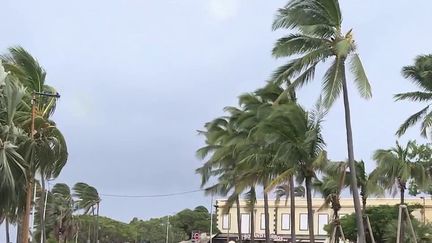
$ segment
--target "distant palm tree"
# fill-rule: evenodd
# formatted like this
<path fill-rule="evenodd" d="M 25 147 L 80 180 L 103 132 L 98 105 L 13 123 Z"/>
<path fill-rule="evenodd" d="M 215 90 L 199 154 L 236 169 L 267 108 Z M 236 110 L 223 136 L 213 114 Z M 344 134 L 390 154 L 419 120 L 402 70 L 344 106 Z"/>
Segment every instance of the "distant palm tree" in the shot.
<path fill-rule="evenodd" d="M 304 85 L 314 78 L 315 70 L 319 63 L 331 61 L 330 65 L 325 73 L 322 82 L 325 107 L 331 107 L 335 100 L 342 94 L 344 103 L 349 167 L 351 171 L 355 173 L 354 153 L 349 99 L 346 75 L 346 63 L 350 63 L 350 70 L 354 77 L 354 82 L 361 96 L 367 99 L 371 97 L 371 88 L 359 56 L 353 36 L 352 29 L 345 33 L 342 32 L 342 15 L 338 0 L 290 0 L 287 5 L 279 10 L 273 25 L 273 29 L 285 29 L 294 30 L 295 32 L 279 39 L 276 43 L 272 53 L 276 58 L 291 57 L 291 61 L 277 69 L 273 78 L 276 83 L 286 82 L 288 86 L 286 92 Z M 355 211 L 357 215 L 356 220 L 360 243 L 365 243 L 364 229 L 361 214 L 360 200 L 355 175 L 351 179 Z"/>
<path fill-rule="evenodd" d="M 424 165 L 414 160 L 415 156 L 411 153 L 416 145 L 414 141 L 409 141 L 404 148 L 396 141 L 396 146 L 389 149 L 380 149 L 375 151 L 373 157 L 377 164 L 376 169 L 371 174 L 371 180 L 388 190 L 394 195 L 399 191 L 400 195 L 400 202 L 401 206 L 405 203 L 404 199 L 408 181 L 411 180 L 422 188 L 426 186 L 430 179 L 430 175 Z M 404 239 L 404 217 L 402 217 L 401 234 L 401 238 Z"/>
<path fill-rule="evenodd" d="M 48 214 L 50 219 L 53 224 L 54 235 L 57 240 L 61 243 L 73 238 L 76 233 L 77 227 L 77 222 L 76 222 L 73 214 L 74 212 L 75 202 L 72 196 L 71 191 L 68 185 L 61 183 L 59 183 L 54 185 L 53 189 L 51 191 L 52 199 L 47 207 Z"/>
<path fill-rule="evenodd" d="M 322 179 L 315 178 L 314 183 L 314 187 L 316 191 L 320 192 L 324 199 L 324 203 L 317 211 L 330 207 L 333 211 L 333 215 L 331 223 L 335 234 L 332 233 L 330 236 L 330 241 L 335 240 L 339 243 L 339 238 L 342 233 L 339 229 L 340 225 L 339 216 L 339 211 L 342 207 L 340 201 L 340 195 L 345 186 L 345 179 L 346 175 L 347 163 L 343 162 L 330 162 L 323 171 L 323 175 Z"/>
<path fill-rule="evenodd" d="M 411 92 L 401 93 L 394 95 L 396 101 L 407 100 L 417 102 L 428 102 L 432 101 L 432 55 L 420 55 L 415 60 L 414 65 L 408 66 L 403 67 L 402 71 L 402 75 L 418 86 L 420 90 Z M 426 137 L 428 131 L 426 130 L 431 127 L 432 121 L 432 111 L 430 108 L 430 103 L 427 106 L 418 112 L 412 115 L 401 125 L 396 134 L 399 136 L 403 135 L 409 127 L 413 126 L 421 120 L 421 135 Z"/>
<path fill-rule="evenodd" d="M 73 196 L 76 197 L 76 205 L 77 209 L 83 210 L 84 214 L 88 214 L 91 210 L 94 216 L 94 210 L 96 207 L 95 228 L 95 235 L 94 237 L 96 242 L 98 242 L 99 236 L 99 224 L 98 226 L 99 218 L 99 210 L 101 199 L 97 190 L 97 189 L 83 182 L 79 182 L 74 185 L 73 190 L 74 191 Z"/>

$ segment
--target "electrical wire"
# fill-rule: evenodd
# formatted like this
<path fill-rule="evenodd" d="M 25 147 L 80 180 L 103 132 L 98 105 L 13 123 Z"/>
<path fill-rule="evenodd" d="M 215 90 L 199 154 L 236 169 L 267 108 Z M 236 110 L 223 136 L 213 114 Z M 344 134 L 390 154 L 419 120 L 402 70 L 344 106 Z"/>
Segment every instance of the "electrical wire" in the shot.
<path fill-rule="evenodd" d="M 155 198 L 166 197 L 170 197 L 175 196 L 189 194 L 204 191 L 203 189 L 199 189 L 199 190 L 186 191 L 173 193 L 165 194 L 146 195 L 129 195 L 111 194 L 98 194 L 104 197 L 108 197 L 125 198 Z"/>

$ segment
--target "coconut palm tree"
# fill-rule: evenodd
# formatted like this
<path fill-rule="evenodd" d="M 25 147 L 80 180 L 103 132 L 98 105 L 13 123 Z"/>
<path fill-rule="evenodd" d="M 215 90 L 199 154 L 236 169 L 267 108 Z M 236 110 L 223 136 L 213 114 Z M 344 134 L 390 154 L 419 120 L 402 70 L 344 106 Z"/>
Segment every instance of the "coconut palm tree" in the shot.
<path fill-rule="evenodd" d="M 415 160 L 416 155 L 412 153 L 412 152 L 416 145 L 414 141 L 409 141 L 405 147 L 396 142 L 396 146 L 389 149 L 380 149 L 375 151 L 373 157 L 377 164 L 376 169 L 371 174 L 371 179 L 394 195 L 398 192 L 400 193 L 400 204 L 404 205 L 405 191 L 407 187 L 407 183 L 410 179 L 421 188 L 427 187 L 430 180 L 430 176 L 425 168 L 423 163 L 420 163 Z M 404 239 L 404 217 L 402 217 L 401 232 L 401 238 Z"/>
<path fill-rule="evenodd" d="M 205 159 L 209 157 L 202 167 L 199 168 L 195 171 L 202 176 L 202 188 L 208 183 L 211 177 L 217 177 L 217 182 L 211 186 L 207 187 L 205 190 L 207 194 L 218 194 L 224 196 L 230 194 L 223 210 L 226 213 L 236 202 L 237 214 L 238 236 L 240 243 L 242 240 L 240 206 L 240 202 L 239 198 L 241 193 L 246 187 L 240 186 L 241 177 L 236 172 L 236 167 L 238 162 L 237 153 L 235 149 L 234 143 L 230 142 L 234 139 L 240 139 L 241 135 L 234 122 L 233 117 L 237 115 L 240 110 L 231 110 L 231 116 L 218 118 L 210 122 L 205 125 L 205 131 L 200 131 L 200 133 L 206 137 L 206 145 L 197 151 L 197 156 L 201 159 Z"/>
<path fill-rule="evenodd" d="M 45 178 L 57 177 L 67 160 L 67 149 L 65 140 L 62 134 L 56 127 L 54 122 L 48 118 L 54 113 L 56 105 L 56 98 L 43 95 L 38 95 L 46 93 L 56 94 L 55 89 L 45 83 L 46 72 L 34 57 L 20 46 L 9 48 L 9 53 L 1 57 L 4 63 L 5 69 L 17 77 L 19 81 L 26 89 L 26 94 L 23 98 L 24 102 L 21 108 L 17 113 L 16 122 L 25 130 L 26 130 L 31 138 L 22 148 L 22 153 L 25 159 L 29 164 L 27 171 L 27 183 L 26 188 L 27 194 L 25 210 L 23 214 L 22 227 L 23 241 L 28 240 L 29 217 L 33 192 L 33 185 L 36 173 L 41 174 L 42 193 L 41 197 L 45 199 Z M 42 216 L 41 221 L 42 229 L 44 224 Z M 41 201 L 40 207 L 43 207 L 43 201 Z M 45 235 L 42 230 L 42 237 Z"/>
<path fill-rule="evenodd" d="M 406 66 L 402 68 L 402 75 L 407 79 L 419 87 L 420 91 L 415 91 L 403 93 L 396 94 L 394 97 L 396 101 L 406 100 L 410 101 L 419 102 L 430 102 L 432 99 L 432 55 L 420 55 L 414 60 L 414 65 Z M 426 137 L 428 131 L 426 130 L 431 127 L 432 121 L 432 111 L 428 108 L 430 108 L 430 103 L 427 106 L 409 117 L 400 127 L 396 133 L 399 136 L 403 135 L 409 127 L 413 126 L 421 120 L 421 135 Z"/>
<path fill-rule="evenodd" d="M 289 103 L 275 108 L 266 121 L 260 127 L 262 133 L 267 135 L 268 139 L 272 139 L 278 147 L 275 157 L 286 163 L 277 166 L 284 169 L 272 182 L 267 189 L 273 188 L 295 175 L 298 183 L 302 184 L 305 181 L 308 213 L 308 225 L 310 242 L 314 242 L 314 234 L 312 204 L 312 180 L 316 177 L 316 173 L 324 168 L 327 162 L 326 155 L 324 148 L 325 144 L 321 135 L 321 125 L 322 119 L 325 114 L 321 106 L 317 106 L 317 112 L 307 112 L 298 105 L 294 103 Z"/>
<path fill-rule="evenodd" d="M 344 102 L 349 168 L 355 174 L 354 154 L 349 99 L 346 76 L 346 66 L 348 62 L 350 70 L 354 77 L 354 82 L 361 96 L 367 99 L 371 97 L 371 88 L 359 56 L 357 52 L 352 30 L 342 33 L 342 15 L 338 0 L 291 0 L 285 7 L 280 9 L 273 24 L 273 29 L 289 29 L 295 32 L 277 40 L 272 54 L 277 58 L 292 57 L 291 61 L 276 70 L 273 78 L 275 82 L 280 83 L 290 81 L 286 93 L 293 89 L 303 86 L 313 79 L 317 65 L 323 62 L 331 62 L 323 78 L 322 89 L 325 107 L 330 107 L 342 92 Z M 357 214 L 356 221 L 360 243 L 365 243 L 364 229 L 361 214 L 360 200 L 355 176 L 352 176 L 352 186 L 355 210 Z"/>
<path fill-rule="evenodd" d="M 94 216 L 94 211 L 96 208 L 95 227 L 95 235 L 94 237 L 96 242 L 98 242 L 99 236 L 98 237 L 99 231 L 99 227 L 98 223 L 99 219 L 99 211 L 101 199 L 98 192 L 96 188 L 80 181 L 73 186 L 73 192 L 74 190 L 73 196 L 76 198 L 75 203 L 78 210 L 83 210 L 84 214 L 88 214 L 91 210 Z"/>
<path fill-rule="evenodd" d="M 47 208 L 47 212 L 51 222 L 51 226 L 53 230 L 55 238 L 61 243 L 73 238 L 77 229 L 77 223 L 73 215 L 75 208 L 75 202 L 72 196 L 71 190 L 67 184 L 59 183 L 55 184 L 51 192 L 52 198 Z"/>
<path fill-rule="evenodd" d="M 323 176 L 321 179 L 315 178 L 313 183 L 315 190 L 321 194 L 324 199 L 324 203 L 317 211 L 330 207 L 333 211 L 332 227 L 335 229 L 335 234 L 330 234 L 330 241 L 334 240 L 339 243 L 339 238 L 342 233 L 340 230 L 339 211 L 341 208 L 340 195 L 345 186 L 346 171 L 347 167 L 347 163 L 343 162 L 329 162 L 323 172 Z"/>

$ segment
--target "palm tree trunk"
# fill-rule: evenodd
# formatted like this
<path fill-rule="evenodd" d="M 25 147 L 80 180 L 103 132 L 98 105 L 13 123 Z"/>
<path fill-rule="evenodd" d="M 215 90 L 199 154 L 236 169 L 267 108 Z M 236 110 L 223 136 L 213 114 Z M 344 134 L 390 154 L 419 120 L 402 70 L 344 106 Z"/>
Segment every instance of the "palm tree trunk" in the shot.
<path fill-rule="evenodd" d="M 255 211 L 254 213 L 255 209 L 253 205 L 251 212 L 251 219 L 250 226 L 251 230 L 250 235 L 251 233 L 250 241 L 251 243 L 255 243 L 255 237 L 254 239 L 255 233 Z"/>
<path fill-rule="evenodd" d="M 291 233 L 291 241 L 292 243 L 296 243 L 296 230 L 295 232 L 296 221 L 295 212 L 296 214 L 295 205 L 295 192 L 294 178 L 292 175 L 289 180 L 290 188 L 290 219 L 291 223 L 290 227 Z"/>
<path fill-rule="evenodd" d="M 242 238 L 241 221 L 240 204 L 239 196 L 237 194 L 236 200 L 237 216 L 238 233 L 238 238 L 239 238 L 238 242 L 241 243 L 242 243 Z"/>
<path fill-rule="evenodd" d="M 400 229 L 400 236 L 401 242 L 405 242 L 405 220 L 405 214 L 403 211 L 402 214 Z M 399 181 L 400 195 L 400 204 L 403 205 L 405 204 L 404 199 L 405 190 L 405 186 L 404 183 L 401 182 L 399 178 L 398 180 Z"/>
<path fill-rule="evenodd" d="M 7 216 L 5 219 L 5 223 L 6 243 L 10 243 L 11 242 L 10 239 L 10 235 L 9 224 L 9 220 Z"/>
<path fill-rule="evenodd" d="M 354 158 L 353 139 L 351 123 L 351 119 L 349 102 L 347 85 L 346 78 L 345 74 L 344 74 L 342 82 L 343 86 L 343 96 L 345 112 L 345 118 L 347 138 L 348 158 L 351 180 L 350 179 L 351 184 L 351 188 L 353 196 L 354 205 L 356 216 L 356 223 L 358 235 L 358 243 L 365 243 L 365 234 L 362 214 L 358 189 L 357 185 L 357 177 Z M 342 65 L 343 70 L 340 70 L 345 73 L 345 69 L 345 65 Z"/>
<path fill-rule="evenodd" d="M 100 204 L 98 202 L 97 204 L 97 208 L 96 223 L 96 233 L 95 242 L 98 243 L 99 243 L 99 236 L 98 238 L 99 234 L 99 208 Z"/>
<path fill-rule="evenodd" d="M 268 194 L 265 190 L 267 186 L 268 185 L 264 184 L 264 203 L 265 227 L 265 241 L 266 243 L 270 243 L 270 230 L 269 225 L 270 227 L 269 213 L 268 196 Z"/>
<path fill-rule="evenodd" d="M 310 243 L 315 243 L 314 232 L 314 226 L 313 217 L 312 204 L 311 185 L 311 180 L 312 178 L 308 176 L 307 178 L 306 176 L 306 189 L 307 203 L 308 219 L 308 223 L 309 237 Z"/>
<path fill-rule="evenodd" d="M 26 187 L 26 196 L 25 209 L 23 213 L 23 216 L 21 228 L 21 233 L 20 242 L 23 243 L 28 243 L 29 237 L 29 232 L 30 228 L 29 228 L 31 208 L 32 199 L 33 191 L 33 178 L 31 173 L 26 173 L 29 175 L 28 180 Z"/>
<path fill-rule="evenodd" d="M 44 243 L 46 242 L 45 227 L 45 211 L 44 213 L 45 207 L 44 208 L 45 202 L 45 178 L 42 172 L 41 173 L 41 190 L 39 204 L 39 212 L 41 212 L 40 215 L 40 232 L 41 242 Z"/>
<path fill-rule="evenodd" d="M 89 220 L 88 224 L 89 228 L 88 226 L 88 234 L 87 243 L 91 243 L 91 224 Z"/>

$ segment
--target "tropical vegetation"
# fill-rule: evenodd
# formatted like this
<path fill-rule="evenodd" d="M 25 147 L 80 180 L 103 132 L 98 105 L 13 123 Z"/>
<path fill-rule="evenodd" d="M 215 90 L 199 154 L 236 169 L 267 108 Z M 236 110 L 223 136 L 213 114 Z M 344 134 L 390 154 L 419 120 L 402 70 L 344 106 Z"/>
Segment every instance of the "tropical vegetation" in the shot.
<path fill-rule="evenodd" d="M 195 171 L 201 176 L 202 186 L 208 194 L 216 194 L 229 197 L 225 212 L 235 206 L 240 216 L 239 198 L 245 198 L 253 222 L 257 196 L 256 187 L 262 187 L 264 201 L 266 242 L 269 242 L 268 199 L 270 193 L 275 192 L 278 206 L 281 198 L 286 197 L 285 205 L 289 205 L 291 212 L 291 241 L 296 242 L 295 227 L 295 196 L 300 194 L 295 189 L 304 187 L 308 210 L 309 241 L 314 242 L 312 199 L 312 192 L 322 195 L 325 202 L 321 209 L 330 207 L 333 211 L 331 227 L 345 227 L 337 212 L 341 209 L 340 196 L 345 189 L 351 193 L 356 213 L 349 218 L 354 220 L 356 233 L 346 238 L 362 243 L 370 242 L 372 236 L 379 234 L 376 238 L 384 240 L 382 231 L 375 232 L 376 221 L 367 205 L 367 201 L 370 196 L 400 195 L 401 204 L 405 204 L 404 198 L 408 187 L 411 195 L 432 194 L 432 150 L 430 144 L 421 144 L 411 141 L 404 147 L 398 141 L 395 148 L 376 150 L 373 155 L 376 165 L 374 171 L 367 171 L 364 162 L 355 158 L 348 84 L 348 77 L 352 77 L 352 81 L 361 97 L 365 99 L 372 98 L 371 86 L 359 55 L 352 29 L 342 31 L 342 13 L 338 0 L 290 0 L 286 5 L 278 10 L 272 26 L 274 30 L 288 31 L 286 35 L 276 40 L 272 53 L 275 58 L 285 60 L 285 64 L 275 69 L 269 80 L 256 90 L 239 96 L 238 107 L 224 107 L 225 114 L 205 124 L 204 130 L 198 132 L 205 137 L 205 145 L 197 151 L 197 156 L 205 162 Z M 322 131 L 324 117 L 340 95 L 343 99 L 347 147 L 347 160 L 342 162 L 330 161 Z M 396 94 L 395 101 L 408 100 L 418 102 L 427 102 L 431 101 L 432 79 L 432 55 L 421 55 L 415 59 L 415 65 L 402 67 L 402 75 L 418 86 L 420 91 Z M 322 89 L 315 108 L 309 109 L 298 103 L 297 90 L 315 80 L 316 69 L 324 63 L 327 68 L 322 78 Z M 432 124 L 429 103 L 425 108 L 408 118 L 395 133 L 401 137 L 408 128 L 421 121 L 421 136 L 429 135 Z M 239 242 L 242 238 L 241 218 L 237 217 Z M 405 223 L 402 217 L 401 235 L 404 239 Z M 253 243 L 254 227 L 252 222 L 250 229 Z M 341 232 L 335 231 L 335 238 L 339 238 Z M 369 220 L 373 227 L 368 227 Z"/>

